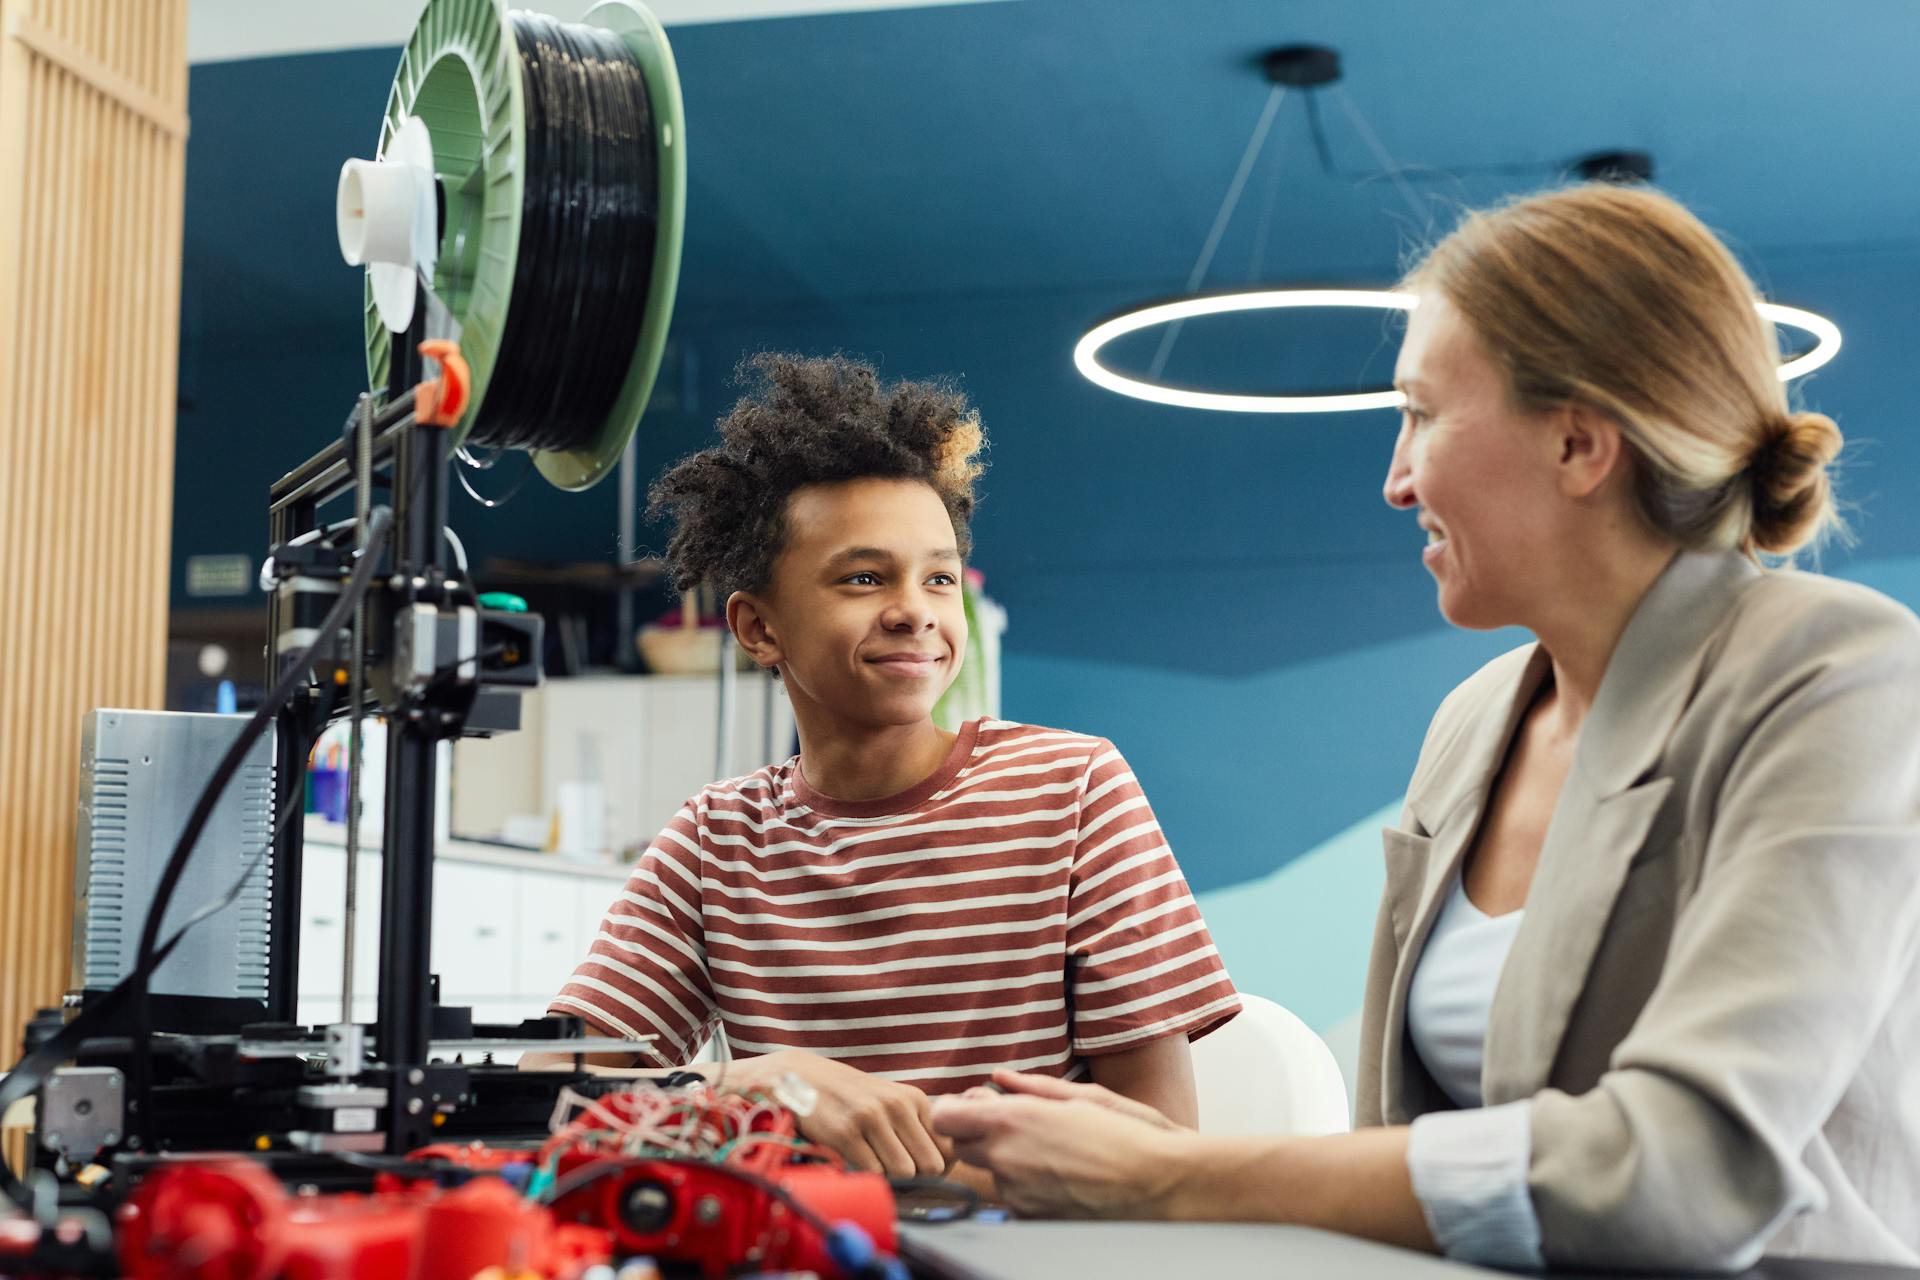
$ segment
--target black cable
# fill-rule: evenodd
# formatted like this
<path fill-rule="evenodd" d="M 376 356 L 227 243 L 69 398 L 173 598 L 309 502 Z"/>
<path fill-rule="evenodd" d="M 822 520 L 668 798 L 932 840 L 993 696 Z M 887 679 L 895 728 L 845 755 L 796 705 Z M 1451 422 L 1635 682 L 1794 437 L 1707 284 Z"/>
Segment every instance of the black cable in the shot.
<path fill-rule="evenodd" d="M 499 1176 L 497 1170 L 479 1168 L 443 1158 L 425 1159 L 403 1156 L 336 1151 L 328 1153 L 331 1158 L 345 1165 L 410 1181 L 431 1181 L 441 1187 L 456 1187 L 480 1177 Z"/>
<path fill-rule="evenodd" d="M 962 1183 L 939 1177 L 915 1177 L 888 1180 L 895 1197 L 898 1216 L 908 1220 L 932 1223 L 955 1221 L 973 1217 L 981 1206 L 981 1195 L 975 1188 Z M 926 1204 L 913 1202 L 912 1197 L 919 1192 L 928 1192 L 947 1199 L 947 1203 Z"/>
<path fill-rule="evenodd" d="M 614 1157 L 593 1162 L 562 1178 L 557 1179 L 540 1194 L 537 1203 L 551 1205 L 560 1199 L 615 1173 L 630 1168 L 641 1160 L 653 1157 Z"/>
<path fill-rule="evenodd" d="M 8 1075 L 0 1078 L 0 1111 L 38 1088 L 52 1068 L 72 1055 L 97 1022 L 114 1012 L 131 996 L 132 972 L 117 985 L 88 1002 L 85 1012 L 61 1030 L 49 1043 L 20 1061 Z M 191 928 L 235 903 L 264 859 L 277 844 L 280 834 L 302 807 L 303 791 L 295 788 L 277 817 L 268 840 L 247 865 L 226 894 L 195 911 L 156 951 L 149 969 L 159 968 Z M 31 1205 L 31 1191 L 13 1177 L 5 1161 L 0 1159 L 0 1192 L 24 1208 Z M 328 702 L 329 709 L 334 697 L 329 689 Z"/>
<path fill-rule="evenodd" d="M 456 477 L 469 496 L 484 508 L 491 510 L 505 506 L 520 492 L 534 475 L 538 474 L 536 466 L 527 454 L 520 454 L 525 461 L 524 471 L 505 493 L 495 498 L 489 498 L 480 494 L 466 476 L 467 468 L 478 471 L 489 470 L 497 463 L 499 454 L 483 462 L 472 459 L 463 448 L 459 453 L 458 461 L 462 464 L 454 469 Z"/>
<path fill-rule="evenodd" d="M 745 1182 L 780 1202 L 820 1235 L 823 1241 L 832 1233 L 835 1226 L 815 1210 L 803 1203 L 781 1184 L 737 1165 L 689 1158 L 644 1156 L 609 1158 L 591 1163 L 564 1178 L 558 1179 L 542 1194 L 541 1202 L 549 1205 L 602 1179 L 644 1162 L 678 1167 L 715 1169 Z"/>
<path fill-rule="evenodd" d="M 147 995 L 149 979 L 158 964 L 157 947 L 166 909 L 213 809 L 252 746 L 272 724 L 279 711 L 308 677 L 313 660 L 331 649 L 354 606 L 367 592 L 392 525 L 392 510 L 381 507 L 370 516 L 365 548 L 341 594 L 320 624 L 315 638 L 285 669 L 250 720 L 224 754 L 190 814 L 159 881 L 141 933 L 134 970 L 114 990 L 129 986 L 132 1003 L 131 1049 L 127 1106 L 140 1112 L 138 1126 L 143 1127 L 150 1112 L 151 1072 L 151 1010 Z"/>
<path fill-rule="evenodd" d="M 474 444 L 507 448 L 559 450 L 587 448 L 611 413 L 628 374 L 646 310 L 659 212 L 659 179 L 651 108 L 642 67 L 620 36 L 590 26 L 562 24 L 540 15 L 516 11 L 510 15 L 521 60 L 526 168 L 519 247 L 498 362 L 469 437 Z"/>

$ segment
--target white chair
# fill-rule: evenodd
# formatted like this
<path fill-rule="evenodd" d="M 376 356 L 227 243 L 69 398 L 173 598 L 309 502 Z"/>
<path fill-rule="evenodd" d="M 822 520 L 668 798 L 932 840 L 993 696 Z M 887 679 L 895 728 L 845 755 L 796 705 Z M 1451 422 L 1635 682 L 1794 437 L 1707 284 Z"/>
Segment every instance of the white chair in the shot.
<path fill-rule="evenodd" d="M 1339 1066 L 1325 1042 L 1299 1018 L 1275 1002 L 1242 991 L 1243 1010 L 1236 1018 L 1191 1045 L 1201 1132 L 1217 1134 L 1322 1134 L 1344 1132 L 1351 1128 L 1347 1091 Z"/>

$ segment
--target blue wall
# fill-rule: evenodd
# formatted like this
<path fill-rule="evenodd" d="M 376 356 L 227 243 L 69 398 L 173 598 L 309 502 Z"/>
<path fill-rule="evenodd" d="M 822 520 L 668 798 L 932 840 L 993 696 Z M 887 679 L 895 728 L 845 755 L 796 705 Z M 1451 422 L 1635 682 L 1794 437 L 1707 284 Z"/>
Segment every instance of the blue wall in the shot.
<path fill-rule="evenodd" d="M 699 445 L 734 393 L 726 377 L 741 353 L 767 347 L 871 357 L 890 376 L 955 376 L 981 408 L 993 450 L 976 531 L 976 561 L 1011 614 L 1003 678 L 1009 715 L 1110 736 L 1133 762 L 1241 980 L 1329 1028 L 1355 1009 L 1380 870 L 1375 830 L 1397 802 L 1431 711 L 1452 685 L 1519 637 L 1451 632 L 1438 618 L 1412 517 L 1386 509 L 1378 492 L 1396 423 L 1391 413 L 1290 417 L 1198 413 L 1143 404 L 1094 389 L 1071 369 L 1071 342 L 1092 322 L 1151 291 L 1140 285 L 993 292 L 915 291 L 913 279 L 857 297 L 797 301 L 769 262 L 767 305 L 739 304 L 741 262 L 690 252 L 675 337 L 694 359 L 681 409 L 651 413 L 641 427 L 642 474 Z M 253 104 L 334 95 L 364 105 L 382 100 L 394 55 L 379 51 L 195 68 L 189 165 L 189 238 L 175 523 L 176 603 L 188 554 L 264 549 L 266 484 L 332 436 L 362 381 L 358 334 L 359 283 L 332 248 L 330 161 L 367 150 L 366 111 L 265 118 Z M 1920 605 L 1920 508 L 1904 497 L 1920 467 L 1905 375 L 1920 341 L 1920 248 L 1856 246 L 1817 251 L 1741 246 L 1767 292 L 1829 313 L 1848 335 L 1841 359 L 1798 391 L 1806 405 L 1834 414 L 1851 439 L 1842 485 L 1860 542 L 1826 564 Z M 1298 315 L 1231 331 L 1190 328 L 1169 372 L 1175 379 L 1253 389 L 1325 384 L 1324 369 L 1351 370 L 1355 385 L 1384 381 L 1396 341 L 1383 327 Z M 533 484 L 501 512 L 456 497 L 455 522 L 475 555 L 608 559 L 614 550 L 614 486 L 572 497 Z M 302 296 L 201 246 L 266 237 Z M 696 181 L 690 213 L 723 245 L 731 228 L 751 259 L 754 234 Z M 726 33 L 694 27 L 676 37 L 691 88 L 701 57 L 722 58 Z M 259 149 L 291 123 L 315 135 L 301 165 Z M 1395 244 L 1328 276 L 1392 279 Z M 248 194 L 263 186 L 288 193 L 272 227 Z"/>

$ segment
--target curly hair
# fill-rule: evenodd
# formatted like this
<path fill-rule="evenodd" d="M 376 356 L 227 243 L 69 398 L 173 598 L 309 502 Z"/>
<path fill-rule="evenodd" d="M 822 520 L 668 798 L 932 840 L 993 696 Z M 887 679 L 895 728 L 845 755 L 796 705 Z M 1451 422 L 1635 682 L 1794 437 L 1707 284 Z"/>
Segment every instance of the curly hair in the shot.
<path fill-rule="evenodd" d="M 963 559 L 970 549 L 969 524 L 976 500 L 972 483 L 984 468 L 977 458 L 985 443 L 977 415 L 960 393 L 942 385 L 909 381 L 883 383 L 872 366 L 840 356 L 808 357 L 785 353 L 760 353 L 742 361 L 735 376 L 748 390 L 718 424 L 721 443 L 681 459 L 650 488 L 649 517 L 671 519 L 673 528 L 666 554 L 672 584 L 683 593 L 705 585 L 723 601 L 734 591 L 765 591 L 784 541 L 788 498 L 801 487 L 873 477 L 924 480 L 946 506 Z"/>

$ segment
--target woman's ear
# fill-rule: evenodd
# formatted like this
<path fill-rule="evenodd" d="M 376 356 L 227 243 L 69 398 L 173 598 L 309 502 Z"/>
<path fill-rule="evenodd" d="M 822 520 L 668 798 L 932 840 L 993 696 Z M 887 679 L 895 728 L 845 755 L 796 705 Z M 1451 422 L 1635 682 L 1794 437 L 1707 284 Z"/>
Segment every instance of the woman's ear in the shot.
<path fill-rule="evenodd" d="M 746 591 L 736 591 L 729 598 L 726 605 L 727 623 L 735 639 L 757 665 L 769 670 L 777 668 L 785 658 L 774 629 L 775 624 L 767 603 Z"/>
<path fill-rule="evenodd" d="M 1568 402 L 1553 410 L 1554 437 L 1559 449 L 1559 474 L 1561 490 L 1569 497 L 1586 498 L 1597 492 L 1627 462 L 1628 450 L 1618 423 L 1611 417 L 1590 406 L 1576 402 Z"/>

